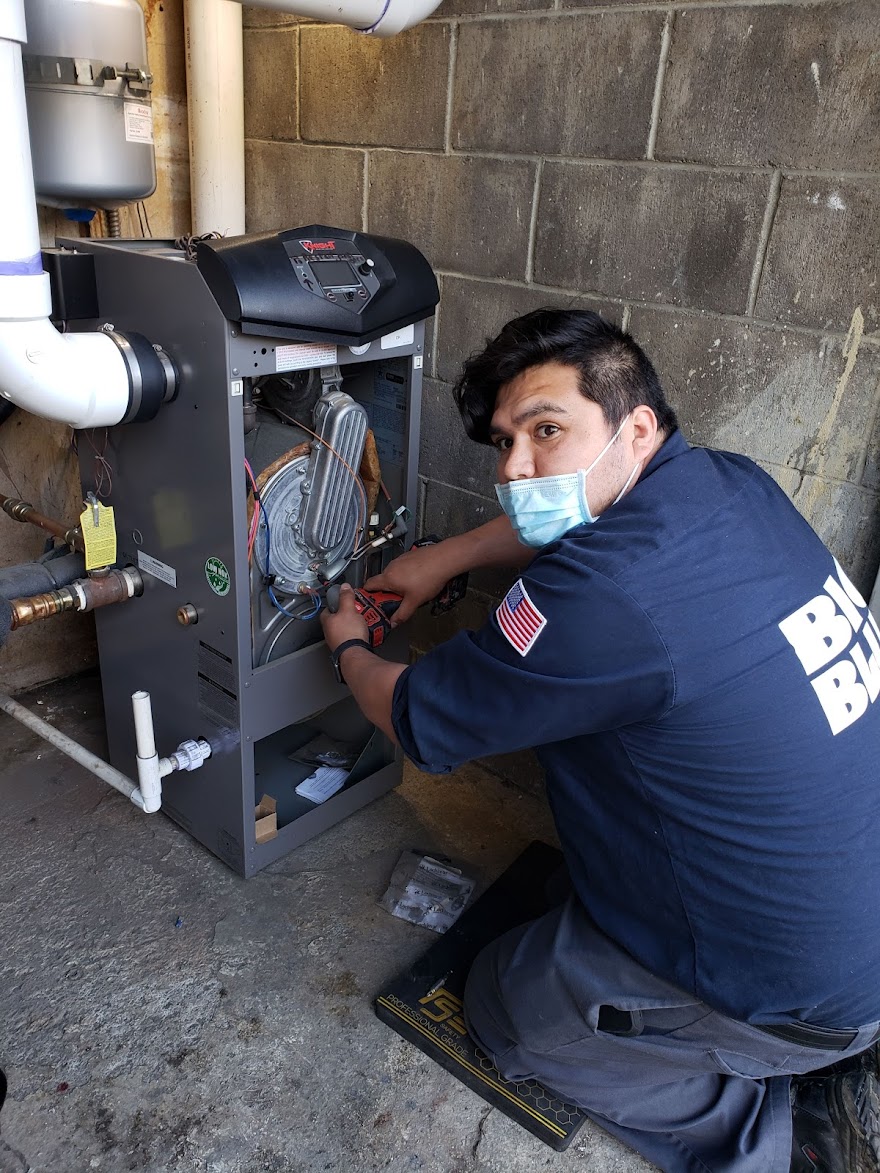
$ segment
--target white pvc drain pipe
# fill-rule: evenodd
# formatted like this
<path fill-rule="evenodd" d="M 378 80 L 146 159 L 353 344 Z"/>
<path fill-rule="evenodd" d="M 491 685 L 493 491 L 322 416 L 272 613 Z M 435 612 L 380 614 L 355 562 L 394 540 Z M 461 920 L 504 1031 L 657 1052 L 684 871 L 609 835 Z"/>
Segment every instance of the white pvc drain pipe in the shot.
<path fill-rule="evenodd" d="M 99 757 L 71 738 L 57 729 L 6 694 L 0 692 L 0 710 L 8 714 L 83 766 L 102 780 L 137 804 L 142 805 L 134 796 L 138 789 L 137 784 Z"/>

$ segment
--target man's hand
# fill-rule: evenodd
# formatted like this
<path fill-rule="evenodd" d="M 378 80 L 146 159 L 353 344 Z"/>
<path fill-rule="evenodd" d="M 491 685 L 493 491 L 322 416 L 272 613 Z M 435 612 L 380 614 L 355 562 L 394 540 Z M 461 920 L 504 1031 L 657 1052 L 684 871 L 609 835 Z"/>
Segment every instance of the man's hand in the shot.
<path fill-rule="evenodd" d="M 342 653 L 341 664 L 345 680 L 360 709 L 371 723 L 382 730 L 395 745 L 397 740 L 392 720 L 392 706 L 396 682 L 405 669 L 405 665 L 386 661 L 365 648 L 353 647 Z M 326 642 L 332 652 L 345 641 L 352 639 L 362 639 L 369 644 L 369 630 L 365 621 L 356 609 L 353 589 L 347 583 L 340 587 L 339 610 L 331 614 L 325 606 L 320 614 Z"/>
<path fill-rule="evenodd" d="M 393 560 L 383 572 L 369 579 L 363 586 L 366 591 L 382 590 L 393 592 L 402 596 L 403 600 L 391 620 L 392 626 L 397 626 L 412 617 L 418 607 L 436 597 L 450 579 L 461 571 L 451 559 L 448 541 L 432 545 L 414 548 Z"/>
<path fill-rule="evenodd" d="M 341 584 L 338 612 L 332 613 L 324 606 L 320 616 L 325 638 L 331 653 L 342 643 L 351 639 L 362 639 L 369 644 L 370 638 L 368 626 L 356 608 L 354 591 L 349 584 Z"/>

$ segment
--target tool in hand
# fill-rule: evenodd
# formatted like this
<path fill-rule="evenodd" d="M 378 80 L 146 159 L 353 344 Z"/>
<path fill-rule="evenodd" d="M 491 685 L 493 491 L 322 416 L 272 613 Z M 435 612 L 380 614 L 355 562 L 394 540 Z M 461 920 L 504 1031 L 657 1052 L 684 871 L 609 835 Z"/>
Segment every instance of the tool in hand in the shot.
<path fill-rule="evenodd" d="M 355 606 L 368 625 L 370 646 L 375 650 L 381 645 L 392 630 L 391 619 L 402 603 L 402 596 L 393 592 L 383 591 L 368 592 L 362 588 L 354 588 Z M 464 596 L 467 590 L 468 576 L 466 572 L 451 579 L 431 602 L 431 615 L 443 614 L 452 609 Z M 338 612 L 340 588 L 339 583 L 326 588 L 326 604 L 332 614 Z M 440 539 L 433 534 L 413 543 L 414 547 L 421 547 L 438 543 Z"/>

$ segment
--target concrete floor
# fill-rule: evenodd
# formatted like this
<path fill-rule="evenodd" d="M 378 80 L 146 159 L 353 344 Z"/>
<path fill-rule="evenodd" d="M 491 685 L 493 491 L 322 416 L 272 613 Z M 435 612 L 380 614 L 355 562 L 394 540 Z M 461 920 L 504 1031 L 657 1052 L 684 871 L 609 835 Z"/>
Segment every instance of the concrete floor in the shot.
<path fill-rule="evenodd" d="M 4 842 L 0 868 L 0 1060 L 11 1085 L 1 1124 L 5 1139 L 24 1153 L 35 1173 L 147 1170 L 151 1173 L 311 1173 L 318 1170 L 448 1173 L 531 1173 L 537 1169 L 646 1173 L 651 1167 L 596 1128 L 586 1124 L 566 1154 L 556 1154 L 479 1098 L 374 1018 L 371 1000 L 384 984 L 435 940 L 434 935 L 393 918 L 376 906 L 401 849 L 415 847 L 456 857 L 486 887 L 533 838 L 553 839 L 547 807 L 475 766 L 442 780 L 408 771 L 402 787 L 245 883 L 162 815 L 149 817 L 12 720 L 0 714 L 0 765 Z M 22 700 L 51 722 L 103 753 L 103 723 L 96 677 L 87 676 L 34 692 Z"/>

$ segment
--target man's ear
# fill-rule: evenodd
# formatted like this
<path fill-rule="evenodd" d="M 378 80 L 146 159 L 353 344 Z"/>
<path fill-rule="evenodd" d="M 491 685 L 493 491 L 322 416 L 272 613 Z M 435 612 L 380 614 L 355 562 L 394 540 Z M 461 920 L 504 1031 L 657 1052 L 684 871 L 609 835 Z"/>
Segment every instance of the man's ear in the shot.
<path fill-rule="evenodd" d="M 653 451 L 658 438 L 658 422 L 655 412 L 648 405 L 639 405 L 633 410 L 631 419 L 633 430 L 633 454 L 636 459 L 643 460 Z"/>

